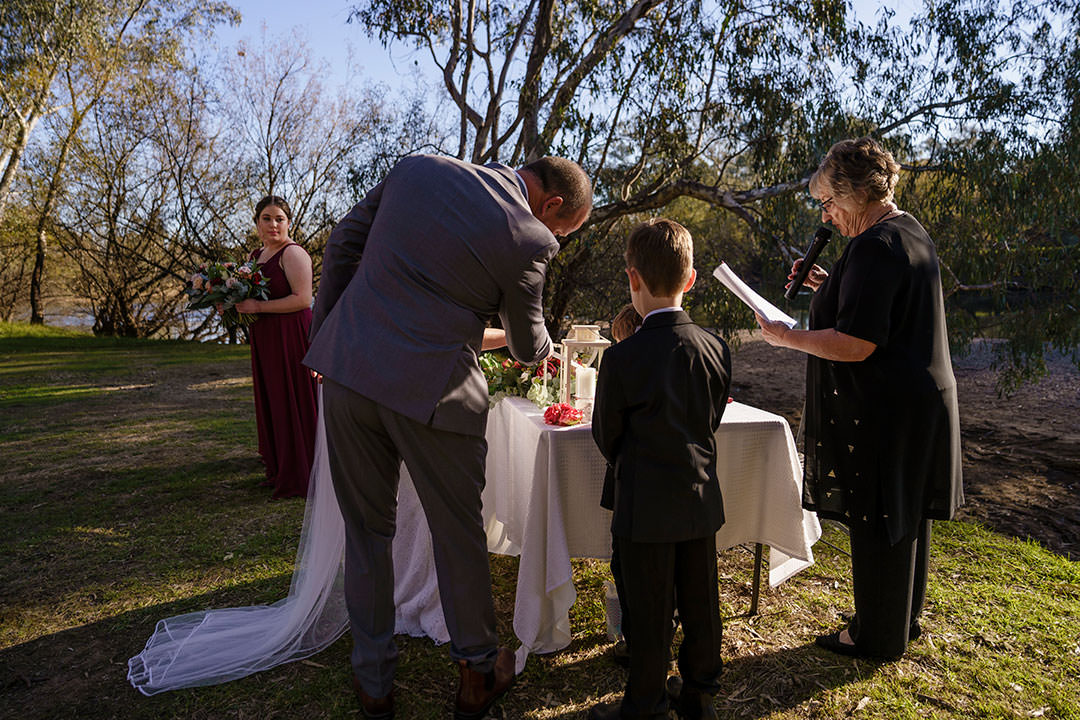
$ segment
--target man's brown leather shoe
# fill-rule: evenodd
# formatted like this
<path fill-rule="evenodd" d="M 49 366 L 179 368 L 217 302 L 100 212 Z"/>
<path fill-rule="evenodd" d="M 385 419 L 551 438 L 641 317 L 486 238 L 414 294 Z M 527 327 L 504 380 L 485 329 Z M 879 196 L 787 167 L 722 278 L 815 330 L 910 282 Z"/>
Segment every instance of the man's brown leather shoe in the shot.
<path fill-rule="evenodd" d="M 515 664 L 513 652 L 507 648 L 499 648 L 494 668 L 486 674 L 468 668 L 466 661 L 459 661 L 460 671 L 460 680 L 455 709 L 455 720 L 481 720 L 495 701 L 508 690 L 515 680 L 514 668 Z"/>
<path fill-rule="evenodd" d="M 353 675 L 353 684 L 355 693 L 360 703 L 364 720 L 392 720 L 394 715 L 393 702 L 393 689 L 385 697 L 374 698 L 364 692 L 358 680 Z"/>

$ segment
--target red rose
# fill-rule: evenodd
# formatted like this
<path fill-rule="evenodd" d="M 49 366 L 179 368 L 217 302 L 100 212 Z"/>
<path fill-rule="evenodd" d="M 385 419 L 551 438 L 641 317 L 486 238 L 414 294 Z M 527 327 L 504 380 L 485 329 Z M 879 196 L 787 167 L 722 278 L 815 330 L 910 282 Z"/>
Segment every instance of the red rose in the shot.
<path fill-rule="evenodd" d="M 545 424 L 567 426 L 578 424 L 583 420 L 583 412 L 566 403 L 555 403 L 546 408 L 544 415 Z"/>
<path fill-rule="evenodd" d="M 539 365 L 536 371 L 536 377 L 543 377 L 546 369 L 548 377 L 554 377 L 559 373 L 560 362 L 558 358 L 551 357 Z"/>

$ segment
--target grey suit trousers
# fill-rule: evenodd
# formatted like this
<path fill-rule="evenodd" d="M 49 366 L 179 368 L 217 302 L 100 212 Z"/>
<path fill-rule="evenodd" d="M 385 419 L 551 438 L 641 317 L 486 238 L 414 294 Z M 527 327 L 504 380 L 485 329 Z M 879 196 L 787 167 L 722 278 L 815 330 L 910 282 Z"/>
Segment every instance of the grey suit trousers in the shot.
<path fill-rule="evenodd" d="M 324 382 L 323 397 L 330 465 L 336 494 L 345 523 L 345 594 L 354 645 L 351 664 L 363 690 L 374 698 L 390 693 L 398 651 L 393 639 L 395 617 L 392 543 L 395 532 L 398 479 L 402 460 L 410 472 L 430 528 L 441 601 L 450 637 L 450 655 L 482 673 L 493 668 L 498 645 L 486 537 L 483 529 L 481 495 L 485 482 L 486 440 L 482 437 L 434 429 L 393 411 L 327 378 Z"/>

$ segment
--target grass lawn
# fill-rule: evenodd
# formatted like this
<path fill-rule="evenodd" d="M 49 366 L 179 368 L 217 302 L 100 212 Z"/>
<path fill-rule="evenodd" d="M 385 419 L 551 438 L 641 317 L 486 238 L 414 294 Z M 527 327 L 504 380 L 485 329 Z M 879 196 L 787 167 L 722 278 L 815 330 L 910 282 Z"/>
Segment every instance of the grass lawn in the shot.
<path fill-rule="evenodd" d="M 158 619 L 199 609 L 271 602 L 287 594 L 303 516 L 301 500 L 270 501 L 256 452 L 248 347 L 97 338 L 73 332 L 0 324 L 0 636 L 0 718 L 360 718 L 350 687 L 347 636 L 319 655 L 227 684 L 144 697 L 126 683 L 127 658 L 140 651 Z M 725 620 L 723 691 L 716 704 L 722 718 L 1080 718 L 1080 566 L 1042 548 L 966 523 L 937 523 L 924 632 L 901 662 L 878 664 L 836 656 L 814 647 L 813 636 L 840 627 L 839 613 L 851 609 L 848 558 L 822 542 L 815 547 L 816 565 L 778 588 L 763 591 L 760 615 L 748 618 L 752 555 L 737 548 L 720 555 L 721 599 Z M 626 678 L 609 660 L 602 606 L 606 562 L 574 561 L 578 599 L 571 613 L 574 642 L 560 654 L 532 657 L 517 686 L 495 711 L 508 718 L 580 718 L 597 699 L 615 700 Z M 398 718 L 448 718 L 457 677 L 445 649 L 423 639 L 399 637 Z M 502 642 L 517 647 L 511 628 L 517 559 L 491 556 Z M 847 537 L 830 527 L 824 539 L 843 549 Z"/>

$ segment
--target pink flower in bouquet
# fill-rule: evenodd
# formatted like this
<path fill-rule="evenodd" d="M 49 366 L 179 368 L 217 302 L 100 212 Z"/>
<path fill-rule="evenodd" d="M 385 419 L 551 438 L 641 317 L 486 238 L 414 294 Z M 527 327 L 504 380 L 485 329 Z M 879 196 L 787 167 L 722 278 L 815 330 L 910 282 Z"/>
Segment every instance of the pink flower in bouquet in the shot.
<path fill-rule="evenodd" d="M 544 413 L 544 419 L 545 423 L 551 425 L 568 426 L 577 424 L 581 422 L 583 418 L 583 412 L 566 403 L 554 403 L 547 408 Z"/>

